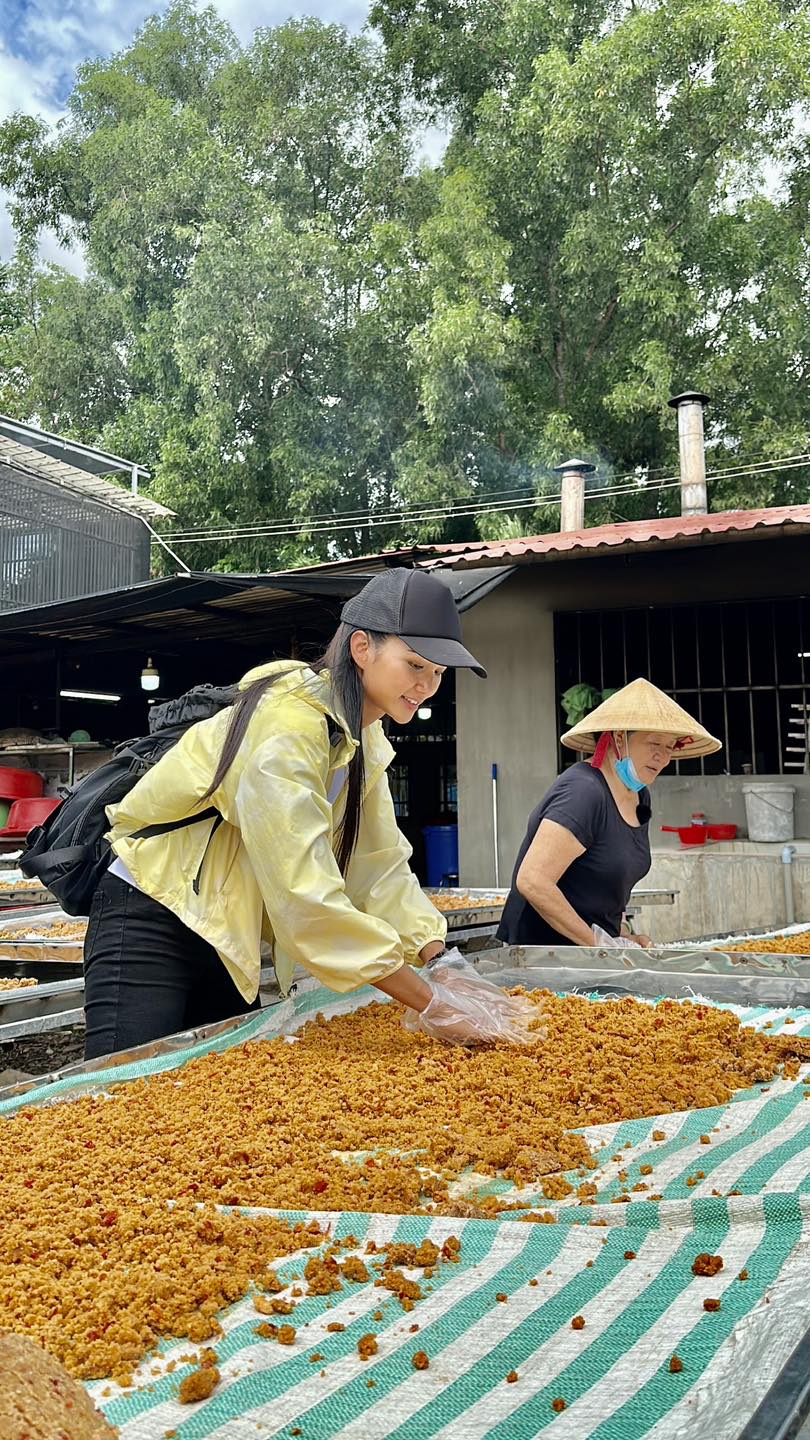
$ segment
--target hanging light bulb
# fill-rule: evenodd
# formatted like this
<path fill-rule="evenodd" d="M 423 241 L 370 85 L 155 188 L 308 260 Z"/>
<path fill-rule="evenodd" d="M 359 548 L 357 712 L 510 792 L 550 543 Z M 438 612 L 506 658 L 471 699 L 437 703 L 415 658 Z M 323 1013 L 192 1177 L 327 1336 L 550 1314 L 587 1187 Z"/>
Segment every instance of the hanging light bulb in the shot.
<path fill-rule="evenodd" d="M 153 691 L 158 689 L 160 682 L 160 676 L 158 670 L 154 667 L 151 656 L 141 673 L 140 680 L 141 688 L 145 691 Z"/>

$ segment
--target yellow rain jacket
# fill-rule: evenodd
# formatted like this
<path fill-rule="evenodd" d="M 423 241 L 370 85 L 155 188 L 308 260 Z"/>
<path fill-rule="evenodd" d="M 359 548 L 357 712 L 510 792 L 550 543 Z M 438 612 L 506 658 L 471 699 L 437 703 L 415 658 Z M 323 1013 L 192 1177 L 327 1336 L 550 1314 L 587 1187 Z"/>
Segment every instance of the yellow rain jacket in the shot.
<path fill-rule="evenodd" d="M 110 842 L 140 888 L 215 947 L 244 999 L 250 1003 L 259 991 L 261 939 L 270 941 L 279 988 L 286 994 L 299 963 L 334 991 L 347 992 L 393 973 L 431 941 L 444 940 L 447 924 L 423 893 L 408 864 L 412 850 L 397 826 L 386 770 L 394 754 L 379 721 L 363 729 L 366 785 L 357 845 L 344 879 L 335 860 L 336 833 L 345 806 L 343 793 L 331 804 L 328 796 L 358 745 L 331 701 L 328 675 L 284 660 L 257 667 L 243 678 L 241 688 L 264 676 L 278 676 L 259 703 L 236 758 L 221 786 L 203 801 L 220 756 L 230 718 L 229 709 L 188 729 L 178 743 L 138 782 L 120 804 L 108 808 Z M 214 805 L 225 819 L 211 836 L 213 821 L 201 822 L 161 836 L 133 839 L 138 829 L 184 817 Z M 199 894 L 192 886 L 199 871 Z"/>

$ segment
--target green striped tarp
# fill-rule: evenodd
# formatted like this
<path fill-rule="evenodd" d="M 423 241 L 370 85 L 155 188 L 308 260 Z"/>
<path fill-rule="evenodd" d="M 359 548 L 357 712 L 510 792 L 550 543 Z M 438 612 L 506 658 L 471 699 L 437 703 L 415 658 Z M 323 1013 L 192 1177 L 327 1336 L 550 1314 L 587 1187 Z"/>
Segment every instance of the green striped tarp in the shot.
<path fill-rule="evenodd" d="M 769 1388 L 810 1321 L 810 1108 L 803 1083 L 777 1081 L 740 1094 L 727 1106 L 591 1128 L 583 1132 L 599 1161 L 597 1204 L 583 1209 L 575 1197 L 539 1208 L 554 1212 L 556 1224 L 408 1216 L 317 1215 L 335 1237 L 356 1236 L 361 1255 L 368 1241 L 443 1239 L 455 1233 L 462 1243 L 460 1263 L 437 1266 L 424 1299 L 407 1315 L 388 1292 L 372 1285 L 348 1286 L 336 1296 L 301 1298 L 292 1317 L 298 1336 L 290 1349 L 256 1337 L 257 1314 L 249 1297 L 220 1317 L 226 1334 L 215 1342 L 223 1380 L 209 1400 L 189 1407 L 177 1403 L 178 1381 L 194 1367 L 184 1361 L 170 1375 L 166 1366 L 197 1349 L 184 1340 L 166 1346 L 142 1366 L 130 1391 L 100 1381 L 87 1387 L 125 1440 L 156 1440 L 173 1430 L 179 1440 L 238 1440 L 298 1434 L 304 1439 L 484 1440 L 525 1440 L 551 1429 L 556 1440 L 693 1440 L 734 1440 Z M 307 987 L 294 1003 L 250 1018 L 238 1030 L 196 1048 L 197 1053 L 299 1025 L 317 1009 L 329 1016 L 378 996 L 372 991 L 343 1000 Z M 613 1204 L 620 1169 L 633 1185 L 649 1160 L 660 1201 Z M 790 1018 L 797 1033 L 810 1034 L 810 1011 L 738 1010 L 743 1022 L 778 1030 Z M 92 1083 L 80 1076 L 6 1104 L 2 1109 L 67 1095 Z M 691 1263 L 700 1251 L 723 1256 L 723 1270 L 711 1280 L 694 1276 Z M 115 1072 L 125 1078 L 183 1064 L 190 1051 Z M 364 1363 L 357 1356 L 357 1339 L 370 1331 L 378 1337 L 378 1353 Z M 290 1257 L 276 1267 L 283 1280 L 301 1271 L 302 1257 Z M 411 1357 L 419 1349 L 428 1353 L 430 1369 L 414 1370 Z M 538 1197 L 522 1190 L 511 1194 L 531 1205 Z M 704 1311 L 706 1297 L 721 1301 L 719 1311 Z M 347 1326 L 341 1334 L 326 1331 L 330 1321 Z M 665 1141 L 652 1142 L 652 1130 L 665 1131 Z M 584 1317 L 584 1328 L 572 1329 L 574 1316 Z M 706 1177 L 687 1187 L 698 1168 Z M 676 1354 L 683 1369 L 669 1369 Z M 699 1143 L 712 1130 L 711 1146 Z"/>

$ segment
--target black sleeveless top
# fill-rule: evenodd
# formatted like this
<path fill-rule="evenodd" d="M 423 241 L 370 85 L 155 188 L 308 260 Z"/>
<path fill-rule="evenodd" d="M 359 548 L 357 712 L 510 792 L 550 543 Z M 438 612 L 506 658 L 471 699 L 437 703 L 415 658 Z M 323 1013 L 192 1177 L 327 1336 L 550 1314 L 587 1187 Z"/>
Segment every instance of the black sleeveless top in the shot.
<path fill-rule="evenodd" d="M 541 821 L 546 818 L 563 826 L 586 848 L 583 854 L 574 860 L 558 881 L 559 889 L 585 923 L 600 926 L 612 936 L 619 935 L 623 914 L 633 887 L 649 872 L 651 861 L 649 838 L 650 798 L 647 788 L 638 793 L 639 827 L 630 826 L 620 814 L 603 774 L 588 763 L 576 763 L 559 776 L 529 818 L 526 835 L 519 852 L 497 937 L 509 944 L 534 945 L 570 945 L 575 943 L 552 928 L 516 889 L 516 877 Z"/>

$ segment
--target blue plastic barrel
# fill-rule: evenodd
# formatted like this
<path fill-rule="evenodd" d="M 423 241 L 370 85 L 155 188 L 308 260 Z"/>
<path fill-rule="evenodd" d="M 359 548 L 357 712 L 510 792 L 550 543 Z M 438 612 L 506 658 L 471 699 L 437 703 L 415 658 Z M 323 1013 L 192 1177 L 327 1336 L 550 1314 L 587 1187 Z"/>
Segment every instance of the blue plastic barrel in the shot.
<path fill-rule="evenodd" d="M 441 886 L 445 875 L 458 873 L 459 866 L 458 855 L 458 825 L 437 825 L 424 827 L 422 831 L 425 845 L 427 876 L 428 887 L 436 888 Z"/>

